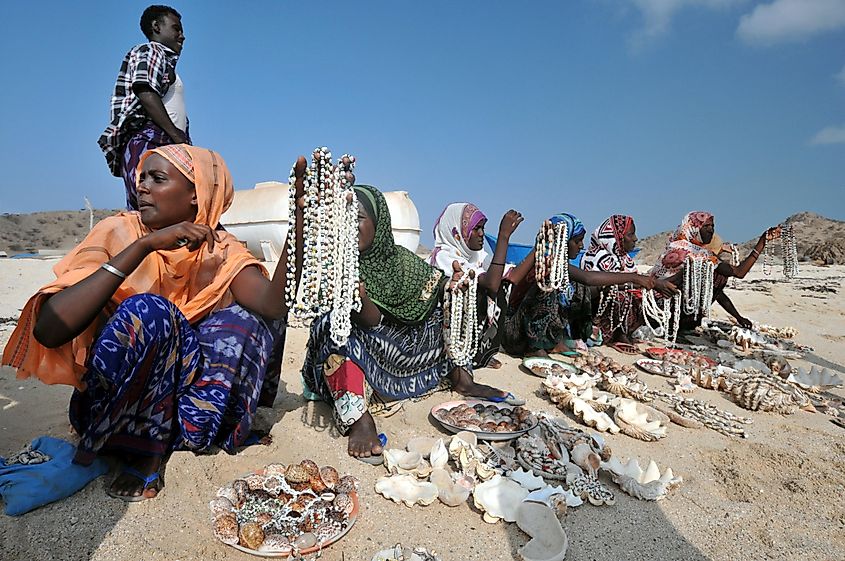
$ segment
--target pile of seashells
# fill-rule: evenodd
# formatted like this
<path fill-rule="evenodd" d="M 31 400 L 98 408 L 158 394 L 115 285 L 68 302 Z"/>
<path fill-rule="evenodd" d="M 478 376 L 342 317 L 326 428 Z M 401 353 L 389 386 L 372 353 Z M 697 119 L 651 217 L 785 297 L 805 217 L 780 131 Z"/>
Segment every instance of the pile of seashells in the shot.
<path fill-rule="evenodd" d="M 616 375 L 625 375 L 634 378 L 636 377 L 636 371 L 631 365 L 623 365 L 593 349 L 590 352 L 577 357 L 573 361 L 573 365 L 577 367 L 584 373 L 597 376 L 606 373 L 612 373 Z"/>
<path fill-rule="evenodd" d="M 512 407 L 499 406 L 492 404 L 471 404 L 463 403 L 449 409 L 440 409 L 433 413 L 438 421 L 463 429 L 474 431 L 493 432 L 513 432 L 531 427 L 536 424 L 536 420 L 529 410 L 520 406 Z"/>
<path fill-rule="evenodd" d="M 307 459 L 299 463 L 286 466 L 278 463 L 268 465 L 264 469 L 246 476 L 218 489 L 216 498 L 208 504 L 212 514 L 214 535 L 223 543 L 240 546 L 263 553 L 289 553 L 300 552 L 331 541 L 348 528 L 357 497 L 357 480 L 350 475 L 341 476 L 335 468 L 330 466 L 321 467 Z"/>

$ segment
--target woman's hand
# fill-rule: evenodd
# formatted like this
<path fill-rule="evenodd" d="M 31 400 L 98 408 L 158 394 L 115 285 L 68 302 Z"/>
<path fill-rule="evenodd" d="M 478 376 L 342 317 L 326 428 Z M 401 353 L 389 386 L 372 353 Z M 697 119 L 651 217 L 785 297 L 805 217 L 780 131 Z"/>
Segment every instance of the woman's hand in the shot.
<path fill-rule="evenodd" d="M 204 242 L 208 243 L 209 251 L 213 251 L 215 241 L 219 241 L 218 235 L 209 226 L 185 221 L 153 232 L 140 239 L 148 251 L 171 250 L 186 246 L 189 251 L 197 251 Z"/>
<path fill-rule="evenodd" d="M 634 283 L 644 289 L 651 290 L 655 288 L 655 278 L 648 275 L 637 275 Z"/>
<path fill-rule="evenodd" d="M 762 234 L 760 238 L 764 243 L 770 241 L 780 238 L 781 234 L 781 226 L 777 225 L 769 228 Z"/>
<path fill-rule="evenodd" d="M 670 297 L 677 293 L 678 293 L 678 288 L 672 283 L 667 280 L 663 279 L 654 279 L 654 289 L 665 296 Z"/>
<path fill-rule="evenodd" d="M 469 284 L 467 280 L 462 280 L 464 273 L 458 261 L 454 260 L 452 264 L 453 272 L 451 277 L 447 286 L 447 290 L 454 292 L 454 291 L 459 290 L 463 291 L 467 289 Z M 471 270 L 468 275 L 470 279 L 475 277 L 475 271 Z"/>
<path fill-rule="evenodd" d="M 517 211 L 511 209 L 504 214 L 501 220 L 499 228 L 499 238 L 509 239 L 512 234 L 524 219 L 522 215 Z"/>
<path fill-rule="evenodd" d="M 737 322 L 741 327 L 750 329 L 754 327 L 752 321 L 742 316 L 737 316 L 736 318 Z"/>

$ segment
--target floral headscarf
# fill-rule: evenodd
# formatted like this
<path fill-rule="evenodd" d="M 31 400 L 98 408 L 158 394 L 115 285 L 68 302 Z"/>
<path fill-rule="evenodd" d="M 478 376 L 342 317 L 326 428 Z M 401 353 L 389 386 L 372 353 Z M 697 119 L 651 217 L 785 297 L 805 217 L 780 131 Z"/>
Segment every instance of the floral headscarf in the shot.
<path fill-rule="evenodd" d="M 443 210 L 434 227 L 435 246 L 429 260 L 430 264 L 438 267 L 446 273 L 452 275 L 452 261 L 458 261 L 464 271 L 471 269 L 479 273 L 484 271 L 483 263 L 488 254 L 483 249 L 476 251 L 470 250 L 466 243 L 472 232 L 480 222 L 488 218 L 472 203 L 452 203 Z"/>
<path fill-rule="evenodd" d="M 650 274 L 661 279 L 672 277 L 682 270 L 687 256 L 691 255 L 696 259 L 710 259 L 714 264 L 718 264 L 718 258 L 706 245 L 701 239 L 700 230 L 706 224 L 713 221 L 713 214 L 702 211 L 695 211 L 687 214 L 679 226 L 670 237 L 664 250 L 654 267 L 650 270 Z"/>
<path fill-rule="evenodd" d="M 584 270 L 593 270 L 613 272 L 636 272 L 635 262 L 624 249 L 623 238 L 633 225 L 632 217 L 624 215 L 612 215 L 603 222 L 591 235 L 590 245 L 585 254 L 581 265 Z"/>

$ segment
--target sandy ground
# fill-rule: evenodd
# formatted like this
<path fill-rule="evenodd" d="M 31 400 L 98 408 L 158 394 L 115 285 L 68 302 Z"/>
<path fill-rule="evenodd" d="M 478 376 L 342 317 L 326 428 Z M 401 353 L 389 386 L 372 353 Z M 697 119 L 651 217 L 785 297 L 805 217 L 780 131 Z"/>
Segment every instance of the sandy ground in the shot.
<path fill-rule="evenodd" d="M 571 541 L 567 560 L 641 559 L 686 560 L 788 559 L 839 560 L 845 558 L 845 433 L 822 414 L 800 411 L 790 416 L 745 412 L 716 392 L 699 389 L 693 395 L 754 419 L 747 440 L 730 439 L 715 432 L 671 426 L 669 437 L 651 444 L 616 435 L 606 437 L 616 455 L 655 459 L 684 477 L 684 484 L 666 500 L 656 503 L 640 502 L 618 491 L 616 506 L 583 506 L 571 511 L 564 525 Z M 323 552 L 323 560 L 369 560 L 376 550 L 401 542 L 436 549 L 445 561 L 511 559 L 528 538 L 514 524 L 484 524 L 478 511 L 468 505 L 451 508 L 439 504 L 411 509 L 385 500 L 373 491 L 373 483 L 385 471 L 348 458 L 345 441 L 332 430 L 328 407 L 303 401 L 299 373 L 307 332 L 289 330 L 282 384 L 275 408 L 260 411 L 263 422 L 272 423 L 273 444 L 247 448 L 237 455 L 175 453 L 167 467 L 167 487 L 157 499 L 130 505 L 104 495 L 113 475 L 100 478 L 72 497 L 17 518 L 0 516 L 0 559 L 117 560 L 251 559 L 216 541 L 211 534 L 206 505 L 217 487 L 238 475 L 271 462 L 289 462 L 307 457 L 361 478 L 361 516 L 349 535 Z M 740 310 L 752 319 L 779 326 L 792 325 L 799 330 L 798 342 L 815 347 L 818 357 L 845 365 L 845 316 L 844 267 L 807 268 L 794 284 L 762 280 L 758 271 L 740 289 L 729 291 Z M 0 370 L 0 454 L 10 453 L 40 434 L 70 438 L 66 414 L 70 389 L 16 379 L 9 368 Z M 5 343 L 13 323 L 2 318 L 15 318 L 27 297 L 50 277 L 51 261 L 4 260 L 0 262 L 0 343 Z M 429 408 L 454 396 L 443 392 L 420 402 L 407 403 L 398 415 L 377 421 L 393 445 L 403 445 L 411 436 L 443 434 L 429 419 Z M 555 411 L 553 405 L 540 396 L 540 380 L 520 371 L 517 360 L 500 354 L 505 366 L 500 371 L 480 370 L 477 378 L 524 395 L 533 410 Z M 643 376 L 653 388 L 667 387 L 665 379 Z M 835 287 L 838 293 L 807 290 L 819 286 Z M 605 351 L 615 358 L 630 363 L 632 358 Z"/>

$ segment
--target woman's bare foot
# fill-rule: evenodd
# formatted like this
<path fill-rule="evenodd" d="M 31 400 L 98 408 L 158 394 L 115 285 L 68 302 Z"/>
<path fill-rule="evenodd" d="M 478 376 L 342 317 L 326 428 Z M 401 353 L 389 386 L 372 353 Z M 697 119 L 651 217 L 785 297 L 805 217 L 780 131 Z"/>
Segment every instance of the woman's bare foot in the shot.
<path fill-rule="evenodd" d="M 146 477 L 150 476 L 155 473 L 159 473 L 158 477 L 153 481 L 145 485 L 143 481 L 136 476 L 128 472 L 120 473 L 109 489 L 109 495 L 120 497 L 138 497 L 142 496 L 146 499 L 155 498 L 164 485 L 160 471 L 162 463 L 162 458 L 158 456 L 131 456 L 126 460 L 127 466 L 135 470 Z"/>
<path fill-rule="evenodd" d="M 497 359 L 498 358 L 492 357 L 491 357 L 485 367 L 485 368 L 496 369 L 500 369 L 502 366 L 502 362 Z"/>
<path fill-rule="evenodd" d="M 523 354 L 526 357 L 533 357 L 548 358 L 549 356 L 548 352 L 543 349 L 532 349 Z"/>
<path fill-rule="evenodd" d="M 474 397 L 482 399 L 502 397 L 507 397 L 508 393 L 493 387 L 476 383 L 467 371 L 457 366 L 449 375 L 448 377 L 452 385 L 452 390 L 462 395 L 470 397 Z"/>
<path fill-rule="evenodd" d="M 369 412 L 365 412 L 357 421 L 350 426 L 348 434 L 348 454 L 353 457 L 360 458 L 375 456 L 382 454 L 383 448 L 379 440 L 374 420 Z"/>

